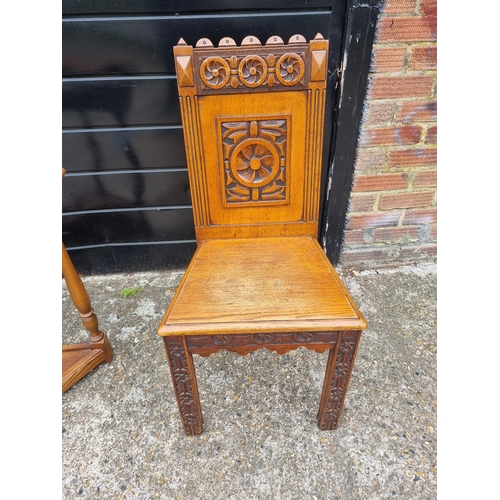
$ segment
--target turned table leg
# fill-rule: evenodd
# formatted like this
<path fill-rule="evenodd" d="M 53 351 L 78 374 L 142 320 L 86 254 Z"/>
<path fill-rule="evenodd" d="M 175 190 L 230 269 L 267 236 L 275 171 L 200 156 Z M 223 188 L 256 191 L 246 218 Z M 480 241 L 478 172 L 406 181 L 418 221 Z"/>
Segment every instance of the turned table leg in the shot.
<path fill-rule="evenodd" d="M 361 331 L 347 331 L 339 332 L 338 342 L 335 347 L 330 350 L 327 365 L 318 415 L 318 427 L 322 430 L 333 430 L 337 428 L 340 416 L 342 412 L 349 381 L 352 370 L 360 336 Z"/>
<path fill-rule="evenodd" d="M 182 422 L 186 435 L 198 435 L 202 433 L 202 423 L 203 421 L 194 364 L 192 356 L 187 347 L 185 338 L 181 336 L 175 336 L 171 337 L 163 337 L 164 342 L 172 377 L 172 380 Z"/>

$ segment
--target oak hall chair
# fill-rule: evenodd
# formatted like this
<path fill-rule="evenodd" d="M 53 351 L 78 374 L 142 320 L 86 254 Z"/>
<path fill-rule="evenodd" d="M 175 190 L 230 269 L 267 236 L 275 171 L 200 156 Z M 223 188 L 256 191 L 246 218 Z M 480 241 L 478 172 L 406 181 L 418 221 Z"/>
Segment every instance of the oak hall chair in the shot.
<path fill-rule="evenodd" d="M 201 434 L 203 421 L 192 354 L 207 356 L 223 348 L 241 355 L 264 347 L 282 354 L 302 346 L 320 353 L 330 350 L 318 412 L 318 427 L 323 430 L 334 430 L 338 424 L 361 332 L 367 326 L 364 319 L 317 241 L 326 80 L 327 76 L 328 41 L 318 34 L 309 44 L 302 35 L 293 35 L 286 45 L 279 36 L 272 36 L 264 46 L 254 36 L 246 36 L 239 47 L 231 38 L 223 38 L 216 49 L 208 39 L 199 40 L 194 49 L 181 39 L 174 52 L 198 248 L 158 328 L 158 334 L 163 338 L 184 430 L 189 435 Z"/>

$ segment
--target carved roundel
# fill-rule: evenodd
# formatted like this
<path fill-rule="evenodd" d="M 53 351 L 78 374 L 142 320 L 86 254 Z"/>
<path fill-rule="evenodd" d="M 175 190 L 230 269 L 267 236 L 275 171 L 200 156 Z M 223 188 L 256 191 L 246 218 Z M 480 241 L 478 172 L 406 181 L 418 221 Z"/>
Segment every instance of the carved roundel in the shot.
<path fill-rule="evenodd" d="M 304 74 L 305 68 L 302 58 L 296 54 L 289 53 L 280 57 L 276 65 L 276 76 L 281 83 L 286 86 L 293 86 L 301 80 Z"/>
<path fill-rule="evenodd" d="M 234 151 L 231 158 L 231 169 L 234 176 L 242 185 L 252 188 L 257 188 L 265 185 L 272 181 L 278 172 L 279 168 L 279 155 L 274 145 L 266 140 L 256 138 L 252 138 L 244 141 L 239 144 Z"/>
<path fill-rule="evenodd" d="M 267 344 L 271 342 L 273 340 L 274 336 L 273 334 L 265 333 L 263 334 L 251 334 L 251 339 L 254 343 L 259 344 Z"/>
<path fill-rule="evenodd" d="M 226 345 L 231 342 L 231 337 L 227 335 L 215 335 L 213 336 L 209 336 L 209 338 L 210 342 L 216 345 Z"/>
<path fill-rule="evenodd" d="M 204 83 L 209 87 L 213 89 L 219 89 L 225 86 L 229 80 L 230 74 L 230 68 L 226 61 L 220 57 L 210 57 L 203 61 L 200 70 L 201 77 Z"/>
<path fill-rule="evenodd" d="M 243 58 L 240 63 L 238 70 L 238 73 L 241 80 L 245 85 L 252 88 L 261 85 L 265 80 L 267 76 L 267 66 L 264 60 L 260 57 L 256 55 L 251 55 Z"/>

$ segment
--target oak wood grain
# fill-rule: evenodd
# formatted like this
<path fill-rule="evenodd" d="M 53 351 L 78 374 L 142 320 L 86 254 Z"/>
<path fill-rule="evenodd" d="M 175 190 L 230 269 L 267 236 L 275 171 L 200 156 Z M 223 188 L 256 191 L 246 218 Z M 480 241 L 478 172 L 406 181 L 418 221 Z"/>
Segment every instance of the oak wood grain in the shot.
<path fill-rule="evenodd" d="M 291 331 L 329 331 L 341 328 L 358 330 L 366 327 L 365 321 L 339 279 L 337 274 L 314 239 L 310 237 L 291 237 L 224 240 L 207 240 L 200 245 L 186 274 L 160 326 L 159 335 L 197 334 L 200 330 L 206 333 L 241 333 Z"/>

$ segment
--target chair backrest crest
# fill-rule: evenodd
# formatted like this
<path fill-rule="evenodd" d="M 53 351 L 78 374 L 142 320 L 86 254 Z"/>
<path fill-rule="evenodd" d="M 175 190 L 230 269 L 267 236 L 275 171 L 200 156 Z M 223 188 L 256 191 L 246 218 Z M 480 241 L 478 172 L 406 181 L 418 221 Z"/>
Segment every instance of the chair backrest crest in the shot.
<path fill-rule="evenodd" d="M 270 37 L 264 46 L 256 36 L 246 36 L 239 47 L 231 37 L 222 38 L 216 49 L 208 38 L 199 39 L 194 48 L 181 39 L 174 51 L 197 239 L 269 236 L 317 235 L 327 65 L 328 42 L 319 34 L 308 44 L 302 35 L 293 35 L 286 45 L 278 35 Z"/>

